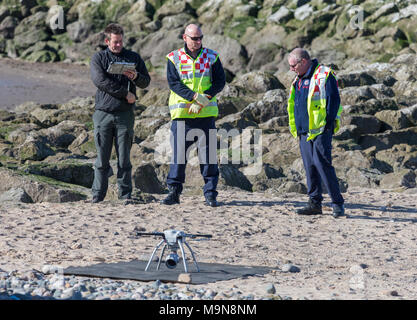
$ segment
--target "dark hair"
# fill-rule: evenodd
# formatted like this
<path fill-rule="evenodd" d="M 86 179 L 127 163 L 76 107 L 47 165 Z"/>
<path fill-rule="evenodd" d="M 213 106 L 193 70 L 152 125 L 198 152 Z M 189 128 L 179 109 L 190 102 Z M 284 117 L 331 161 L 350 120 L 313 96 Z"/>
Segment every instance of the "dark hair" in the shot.
<path fill-rule="evenodd" d="M 111 34 L 124 35 L 124 32 L 122 26 L 119 26 L 121 25 L 114 23 L 110 23 L 112 24 L 107 25 L 105 29 L 104 28 L 105 39 L 109 39 L 111 38 Z"/>

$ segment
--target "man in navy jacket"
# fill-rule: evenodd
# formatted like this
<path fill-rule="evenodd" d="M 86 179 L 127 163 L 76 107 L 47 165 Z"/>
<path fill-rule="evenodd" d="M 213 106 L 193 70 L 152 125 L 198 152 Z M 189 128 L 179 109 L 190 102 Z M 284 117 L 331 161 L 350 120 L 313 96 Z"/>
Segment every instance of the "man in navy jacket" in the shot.
<path fill-rule="evenodd" d="M 334 130 L 336 117 L 340 106 L 340 99 L 337 81 L 332 72 L 330 72 L 325 83 L 326 109 L 326 124 L 323 131 L 313 139 L 307 140 L 309 131 L 309 117 L 307 105 L 310 82 L 315 81 L 313 75 L 319 63 L 316 59 L 311 59 L 307 51 L 298 47 L 292 51 L 288 58 L 290 69 L 297 73 L 297 77 L 294 83 L 295 92 L 294 97 L 294 116 L 300 148 L 307 179 L 309 202 L 307 206 L 298 210 L 297 213 L 303 215 L 322 214 L 322 180 L 327 189 L 332 201 L 333 215 L 336 218 L 344 215 L 344 200 L 341 194 L 337 177 L 332 162 L 331 152 L 332 146 L 332 138 Z"/>

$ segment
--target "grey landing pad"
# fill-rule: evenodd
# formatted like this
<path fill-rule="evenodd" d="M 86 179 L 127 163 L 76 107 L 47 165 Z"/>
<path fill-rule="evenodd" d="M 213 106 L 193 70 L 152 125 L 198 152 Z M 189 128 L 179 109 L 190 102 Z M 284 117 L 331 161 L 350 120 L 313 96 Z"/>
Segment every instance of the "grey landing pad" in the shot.
<path fill-rule="evenodd" d="M 159 271 L 156 270 L 157 263 L 153 262 L 147 272 L 144 271 L 148 261 L 133 260 L 128 262 L 110 263 L 102 263 L 94 265 L 81 267 L 69 267 L 64 269 L 64 275 L 69 275 L 130 280 L 147 281 L 151 281 L 158 280 L 168 282 L 178 282 L 179 275 L 185 273 L 182 261 L 182 259 L 175 269 L 168 269 L 162 262 Z M 238 278 L 245 278 L 251 276 L 259 276 L 271 272 L 275 268 L 255 266 L 245 266 L 210 263 L 205 263 L 199 262 L 200 273 L 198 272 L 194 264 L 187 261 L 188 272 L 191 274 L 191 284 L 201 284 Z"/>

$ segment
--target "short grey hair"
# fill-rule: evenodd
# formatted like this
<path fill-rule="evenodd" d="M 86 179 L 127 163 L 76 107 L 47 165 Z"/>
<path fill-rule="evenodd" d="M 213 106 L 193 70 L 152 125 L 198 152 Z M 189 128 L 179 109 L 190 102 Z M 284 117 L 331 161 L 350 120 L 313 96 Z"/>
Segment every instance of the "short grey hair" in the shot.
<path fill-rule="evenodd" d="M 292 57 L 296 59 L 298 61 L 302 61 L 300 60 L 305 59 L 308 61 L 312 60 L 311 59 L 310 55 L 309 55 L 308 51 L 302 48 L 295 48 L 289 55 L 289 57 Z"/>

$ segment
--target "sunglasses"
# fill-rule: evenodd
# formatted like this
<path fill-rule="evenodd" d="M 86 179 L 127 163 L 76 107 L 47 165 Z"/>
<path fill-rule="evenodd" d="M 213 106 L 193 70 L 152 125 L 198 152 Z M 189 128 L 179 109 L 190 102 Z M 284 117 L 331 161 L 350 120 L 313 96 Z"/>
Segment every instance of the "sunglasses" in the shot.
<path fill-rule="evenodd" d="M 301 61 L 301 60 L 296 63 L 297 64 L 291 65 L 290 63 L 290 66 L 289 64 L 290 68 L 295 68 Z"/>
<path fill-rule="evenodd" d="M 192 37 L 186 34 L 191 40 L 195 41 L 202 40 L 203 39 L 203 35 L 202 35 L 199 37 Z"/>

